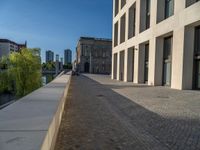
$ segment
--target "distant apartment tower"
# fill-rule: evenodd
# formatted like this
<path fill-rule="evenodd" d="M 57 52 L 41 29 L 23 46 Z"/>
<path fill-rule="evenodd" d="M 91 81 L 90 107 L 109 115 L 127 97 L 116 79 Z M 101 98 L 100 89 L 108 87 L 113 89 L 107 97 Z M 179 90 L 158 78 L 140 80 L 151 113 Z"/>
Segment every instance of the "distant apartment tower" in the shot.
<path fill-rule="evenodd" d="M 27 43 L 25 41 L 25 44 L 19 44 L 10 40 L 6 39 L 0 39 L 0 58 L 3 56 L 8 56 L 10 53 L 15 52 L 19 52 L 21 48 L 25 48 L 27 47 Z"/>
<path fill-rule="evenodd" d="M 59 62 L 60 60 L 59 61 L 59 56 L 60 55 L 56 54 L 56 61 Z"/>
<path fill-rule="evenodd" d="M 66 49 L 65 51 L 64 49 L 64 64 L 66 65 L 67 64 L 71 64 L 72 62 L 72 51 L 70 49 Z"/>
<path fill-rule="evenodd" d="M 111 72 L 111 62 L 112 44 L 112 40 L 108 39 L 97 38 L 85 37 L 81 37 L 78 42 L 76 52 L 77 53 L 76 60 L 76 67 L 78 71 L 86 73 L 105 74 L 110 74 Z"/>
<path fill-rule="evenodd" d="M 46 51 L 46 63 L 51 62 L 55 61 L 54 60 L 54 52 L 50 50 Z"/>
<path fill-rule="evenodd" d="M 112 79 L 115 79 L 127 82 L 131 82 L 151 85 L 156 86 L 167 86 L 176 89 L 200 89 L 200 12 L 200 0 L 113 0 L 113 34 L 112 67 Z"/>
<path fill-rule="evenodd" d="M 63 57 L 62 58 L 61 56 L 60 61 L 63 66 L 64 60 L 63 62 Z"/>

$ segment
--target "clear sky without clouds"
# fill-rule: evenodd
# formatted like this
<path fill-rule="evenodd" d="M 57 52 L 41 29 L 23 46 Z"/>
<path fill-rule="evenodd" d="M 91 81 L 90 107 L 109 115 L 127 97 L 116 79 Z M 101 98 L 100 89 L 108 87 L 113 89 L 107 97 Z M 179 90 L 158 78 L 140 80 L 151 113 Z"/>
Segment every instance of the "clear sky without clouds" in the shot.
<path fill-rule="evenodd" d="M 49 49 L 53 50 L 57 54 L 63 56 L 63 50 L 69 48 L 73 50 L 73 59 L 75 55 L 75 50 L 77 42 L 80 36 L 87 36 L 103 38 L 112 38 L 112 0 L 0 0 L 0 38 L 6 38 L 15 41 L 19 43 L 24 43 L 26 39 L 28 43 L 28 47 L 38 47 L 42 49 L 42 56 L 43 62 L 45 59 L 45 51 Z"/>

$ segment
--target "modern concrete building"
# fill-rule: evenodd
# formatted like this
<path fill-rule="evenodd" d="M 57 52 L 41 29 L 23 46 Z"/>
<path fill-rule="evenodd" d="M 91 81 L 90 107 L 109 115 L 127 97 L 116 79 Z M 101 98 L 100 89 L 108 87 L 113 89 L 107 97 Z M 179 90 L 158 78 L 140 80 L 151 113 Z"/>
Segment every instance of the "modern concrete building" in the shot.
<path fill-rule="evenodd" d="M 25 41 L 25 44 L 19 44 L 10 40 L 6 39 L 0 39 L 0 58 L 3 56 L 8 56 L 10 53 L 15 52 L 20 52 L 18 51 L 22 48 L 26 48 L 27 47 L 27 43 Z"/>
<path fill-rule="evenodd" d="M 143 83 L 155 86 L 168 86 L 175 89 L 200 89 L 200 13 L 200 0 L 114 0 L 113 7 L 113 28 L 112 73 L 112 79 L 122 80 L 126 82 Z"/>
<path fill-rule="evenodd" d="M 76 64 L 78 71 L 87 73 L 91 73 L 110 74 L 111 72 L 111 62 L 112 44 L 112 40 L 108 39 L 104 39 L 85 37 L 81 37 L 78 42 L 77 47 L 76 54 L 77 52 Z"/>
<path fill-rule="evenodd" d="M 72 51 L 70 49 L 66 49 L 65 51 L 64 49 L 64 63 L 65 65 L 73 63 L 72 62 Z"/>
<path fill-rule="evenodd" d="M 49 62 L 54 62 L 54 52 L 50 50 L 49 50 L 47 51 L 46 52 L 46 63 Z"/>

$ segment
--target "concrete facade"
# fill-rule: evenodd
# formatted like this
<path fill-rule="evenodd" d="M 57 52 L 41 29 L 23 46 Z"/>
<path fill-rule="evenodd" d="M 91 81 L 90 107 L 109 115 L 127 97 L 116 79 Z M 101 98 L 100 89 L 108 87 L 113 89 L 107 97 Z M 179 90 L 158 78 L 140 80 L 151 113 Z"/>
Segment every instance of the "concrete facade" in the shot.
<path fill-rule="evenodd" d="M 112 41 L 109 39 L 104 39 L 85 37 L 81 37 L 79 41 L 78 41 L 76 53 L 77 53 L 76 64 L 78 71 L 87 73 L 104 74 L 110 74 L 111 72 L 111 61 Z"/>
<path fill-rule="evenodd" d="M 200 33 L 198 29 L 200 25 L 200 4 L 199 0 L 126 0 L 124 5 L 124 0 L 114 0 L 113 7 L 113 33 L 112 68 L 112 79 L 122 80 L 126 82 L 129 81 L 136 83 L 147 83 L 148 85 L 159 86 L 166 85 L 175 89 L 200 89 L 200 75 L 198 67 L 200 66 L 199 59 L 199 45 Z"/>
<path fill-rule="evenodd" d="M 25 41 L 25 44 L 18 44 L 15 42 L 11 41 L 7 39 L 0 39 L 0 58 L 3 56 L 7 56 L 11 53 L 14 52 L 18 52 L 21 48 L 25 47 L 26 49 L 27 45 Z"/>

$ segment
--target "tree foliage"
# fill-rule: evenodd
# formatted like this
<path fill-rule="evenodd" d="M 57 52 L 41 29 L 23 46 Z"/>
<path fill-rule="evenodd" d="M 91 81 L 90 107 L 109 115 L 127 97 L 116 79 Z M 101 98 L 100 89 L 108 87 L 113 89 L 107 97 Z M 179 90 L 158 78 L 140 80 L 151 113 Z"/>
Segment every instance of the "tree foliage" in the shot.
<path fill-rule="evenodd" d="M 19 51 L 21 52 L 15 52 L 11 53 L 7 59 L 2 59 L 2 63 L 6 61 L 7 66 L 7 70 L 2 71 L 1 75 L 5 80 L 5 84 L 3 80 L 0 83 L 0 87 L 4 87 L 4 90 L 14 90 L 17 96 L 23 96 L 27 94 L 40 87 L 41 87 L 41 66 L 40 53 L 40 49 L 32 49 L 24 48 Z M 5 89 L 5 85 L 7 85 L 6 87 Z"/>
<path fill-rule="evenodd" d="M 72 64 L 70 63 L 63 65 L 63 68 L 66 69 L 72 69 Z"/>
<path fill-rule="evenodd" d="M 42 69 L 45 70 L 50 71 L 54 71 L 56 67 L 55 66 L 55 62 L 46 62 L 48 63 L 43 63 L 42 65 Z"/>

